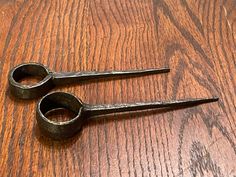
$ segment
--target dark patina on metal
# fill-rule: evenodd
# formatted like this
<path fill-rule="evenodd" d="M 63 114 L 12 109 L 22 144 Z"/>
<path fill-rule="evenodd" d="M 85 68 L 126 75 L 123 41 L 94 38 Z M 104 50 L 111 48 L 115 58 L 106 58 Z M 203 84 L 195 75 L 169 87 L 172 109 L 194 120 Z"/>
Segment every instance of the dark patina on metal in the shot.
<path fill-rule="evenodd" d="M 79 98 L 77 98 L 71 94 L 62 92 L 53 92 L 43 97 L 39 102 L 37 106 L 36 116 L 38 125 L 41 131 L 46 135 L 54 139 L 61 139 L 68 138 L 72 136 L 81 130 L 86 120 L 91 119 L 91 118 L 95 120 L 96 116 L 109 114 L 114 113 L 118 113 L 132 111 L 137 111 L 149 109 L 168 108 L 173 108 L 183 106 L 192 106 L 201 104 L 205 103 L 214 102 L 218 100 L 216 97 L 210 98 L 188 99 L 184 100 L 168 101 L 164 102 L 162 101 L 146 103 L 123 104 L 105 105 L 91 105 L 83 103 Z M 67 109 L 75 113 L 75 117 L 68 121 L 58 122 L 50 120 L 46 117 L 46 113 L 50 111 L 58 108 L 62 108 Z"/>
<path fill-rule="evenodd" d="M 152 69 L 140 70 L 118 71 L 93 72 L 69 72 L 65 73 L 61 72 L 62 73 L 53 72 L 43 65 L 38 63 L 25 63 L 15 67 L 10 71 L 9 76 L 9 82 L 10 92 L 15 96 L 22 99 L 31 99 L 39 97 L 44 95 L 50 91 L 54 87 L 58 85 L 62 85 L 74 83 L 79 83 L 80 81 L 95 80 L 101 78 L 109 78 L 126 76 L 127 77 L 140 76 L 154 74 L 166 73 L 171 70 L 168 68 Z M 41 78 L 41 81 L 33 85 L 28 85 L 22 84 L 18 81 L 28 76 L 36 76 Z"/>

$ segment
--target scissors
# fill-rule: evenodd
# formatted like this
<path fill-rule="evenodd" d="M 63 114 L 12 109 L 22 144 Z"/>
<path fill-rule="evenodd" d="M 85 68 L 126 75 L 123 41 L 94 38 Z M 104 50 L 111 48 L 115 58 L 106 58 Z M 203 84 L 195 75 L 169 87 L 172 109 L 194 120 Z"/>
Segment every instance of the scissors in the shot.
<path fill-rule="evenodd" d="M 83 81 L 94 80 L 104 78 L 110 78 L 126 76 L 127 77 L 141 76 L 145 75 L 165 73 L 170 72 L 169 68 L 152 69 L 140 70 L 114 71 L 96 72 L 63 72 L 59 73 L 50 71 L 47 67 L 39 63 L 23 63 L 13 68 L 10 72 L 8 78 L 9 82 L 10 92 L 16 97 L 23 99 L 31 99 L 35 98 L 40 97 L 46 94 L 53 88 L 56 86 L 61 85 L 76 83 Z M 19 82 L 22 78 L 26 78 L 29 76 L 33 76 L 38 77 L 42 80 L 37 83 L 32 85 L 26 85 Z"/>
<path fill-rule="evenodd" d="M 63 139 L 71 137 L 81 130 L 83 126 L 87 120 L 99 118 L 97 116 L 115 113 L 120 113 L 124 112 L 137 111 L 151 109 L 167 108 L 180 107 L 192 106 L 216 101 L 219 99 L 216 97 L 210 98 L 188 99 L 184 100 L 168 101 L 164 102 L 162 101 L 142 103 L 124 104 L 102 105 L 91 105 L 84 103 L 78 98 L 71 94 L 63 92 L 54 92 L 48 94 L 41 99 L 38 103 L 36 113 L 36 117 L 38 125 L 40 129 L 45 135 L 50 137 L 54 139 Z M 47 117 L 47 113 L 54 110 L 60 109 L 62 108 L 66 109 L 74 113 L 75 116 L 71 119 L 67 121 L 59 122 L 51 120 Z"/>

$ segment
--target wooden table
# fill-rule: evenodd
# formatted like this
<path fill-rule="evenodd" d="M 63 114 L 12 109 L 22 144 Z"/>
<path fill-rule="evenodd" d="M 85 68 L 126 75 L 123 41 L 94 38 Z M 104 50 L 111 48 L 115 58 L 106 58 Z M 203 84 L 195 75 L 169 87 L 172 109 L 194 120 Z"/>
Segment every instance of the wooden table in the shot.
<path fill-rule="evenodd" d="M 0 97 L 0 176 L 98 176 L 110 176 L 114 177 L 128 176 L 236 176 L 236 36 L 236 5 L 234 0 L 125 0 L 38 0 L 32 1 L 14 0 L 0 0 L 0 69 L 1 86 Z M 8 72 L 14 66 L 21 63 L 31 61 L 43 63 L 56 71 L 94 70 L 98 71 L 153 68 L 168 66 L 172 69 L 169 74 L 157 75 L 128 79 L 103 81 L 65 87 L 54 89 L 73 93 L 88 103 L 97 104 L 133 102 L 178 99 L 187 98 L 219 96 L 221 101 L 190 108 L 168 111 L 150 111 L 133 114 L 113 115 L 98 121 L 89 122 L 77 136 L 71 139 L 59 142 L 50 139 L 43 136 L 38 129 L 35 117 L 35 108 L 38 100 L 23 101 L 14 99 L 9 93 L 8 86 Z"/>

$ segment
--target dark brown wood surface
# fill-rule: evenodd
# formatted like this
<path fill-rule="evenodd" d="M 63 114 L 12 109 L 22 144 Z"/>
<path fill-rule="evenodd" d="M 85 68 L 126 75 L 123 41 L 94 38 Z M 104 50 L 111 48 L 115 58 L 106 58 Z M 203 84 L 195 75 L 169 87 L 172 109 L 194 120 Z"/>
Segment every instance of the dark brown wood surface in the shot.
<path fill-rule="evenodd" d="M 236 20 L 236 4 L 234 0 L 87 0 L 24 0 L 0 0 L 0 76 L 1 80 L 0 101 L 0 176 L 78 176 L 85 177 L 90 176 L 111 177 L 130 176 L 236 176 Z M 154 68 L 169 66 L 172 71 L 168 74 L 118 80 L 113 80 L 63 87 L 56 89 L 73 93 L 87 103 L 96 104 L 133 102 L 178 99 L 186 98 L 220 96 L 220 102 L 189 108 L 170 111 L 152 111 L 133 114 L 117 115 L 112 115 L 105 119 L 88 123 L 80 134 L 70 140 L 59 142 L 43 137 L 37 127 L 35 116 L 35 107 L 38 100 L 24 101 L 16 100 L 8 94 L 8 72 L 15 65 L 28 61 L 41 62 L 56 71 L 96 70 L 97 71 Z"/>

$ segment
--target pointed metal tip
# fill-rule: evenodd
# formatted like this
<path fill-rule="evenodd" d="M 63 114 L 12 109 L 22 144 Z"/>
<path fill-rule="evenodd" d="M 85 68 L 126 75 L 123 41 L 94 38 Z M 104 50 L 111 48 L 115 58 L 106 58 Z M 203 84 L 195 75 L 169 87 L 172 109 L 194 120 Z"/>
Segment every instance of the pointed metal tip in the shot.
<path fill-rule="evenodd" d="M 166 72 L 170 72 L 170 68 L 164 68 L 162 69 Z"/>
<path fill-rule="evenodd" d="M 220 99 L 217 97 L 213 97 L 211 98 L 202 98 L 194 100 L 193 101 L 192 103 L 195 104 L 193 103 L 200 104 L 214 102 L 218 101 Z"/>
<path fill-rule="evenodd" d="M 219 100 L 219 98 L 217 97 L 213 97 L 211 98 L 199 98 L 191 99 L 176 101 L 175 103 L 171 103 L 172 105 L 181 106 L 187 106 L 196 105 L 208 103 L 215 102 Z"/>
<path fill-rule="evenodd" d="M 211 97 L 213 98 L 204 99 L 208 102 L 215 102 L 219 100 L 219 98 L 217 97 Z"/>
<path fill-rule="evenodd" d="M 168 68 L 164 67 L 166 68 L 160 68 L 156 69 L 152 68 L 154 69 L 148 69 L 145 71 L 150 72 L 154 74 L 162 73 L 166 73 L 170 72 L 170 68 Z"/>
<path fill-rule="evenodd" d="M 219 99 L 219 97 L 213 97 L 212 100 L 214 101 L 218 101 Z"/>

